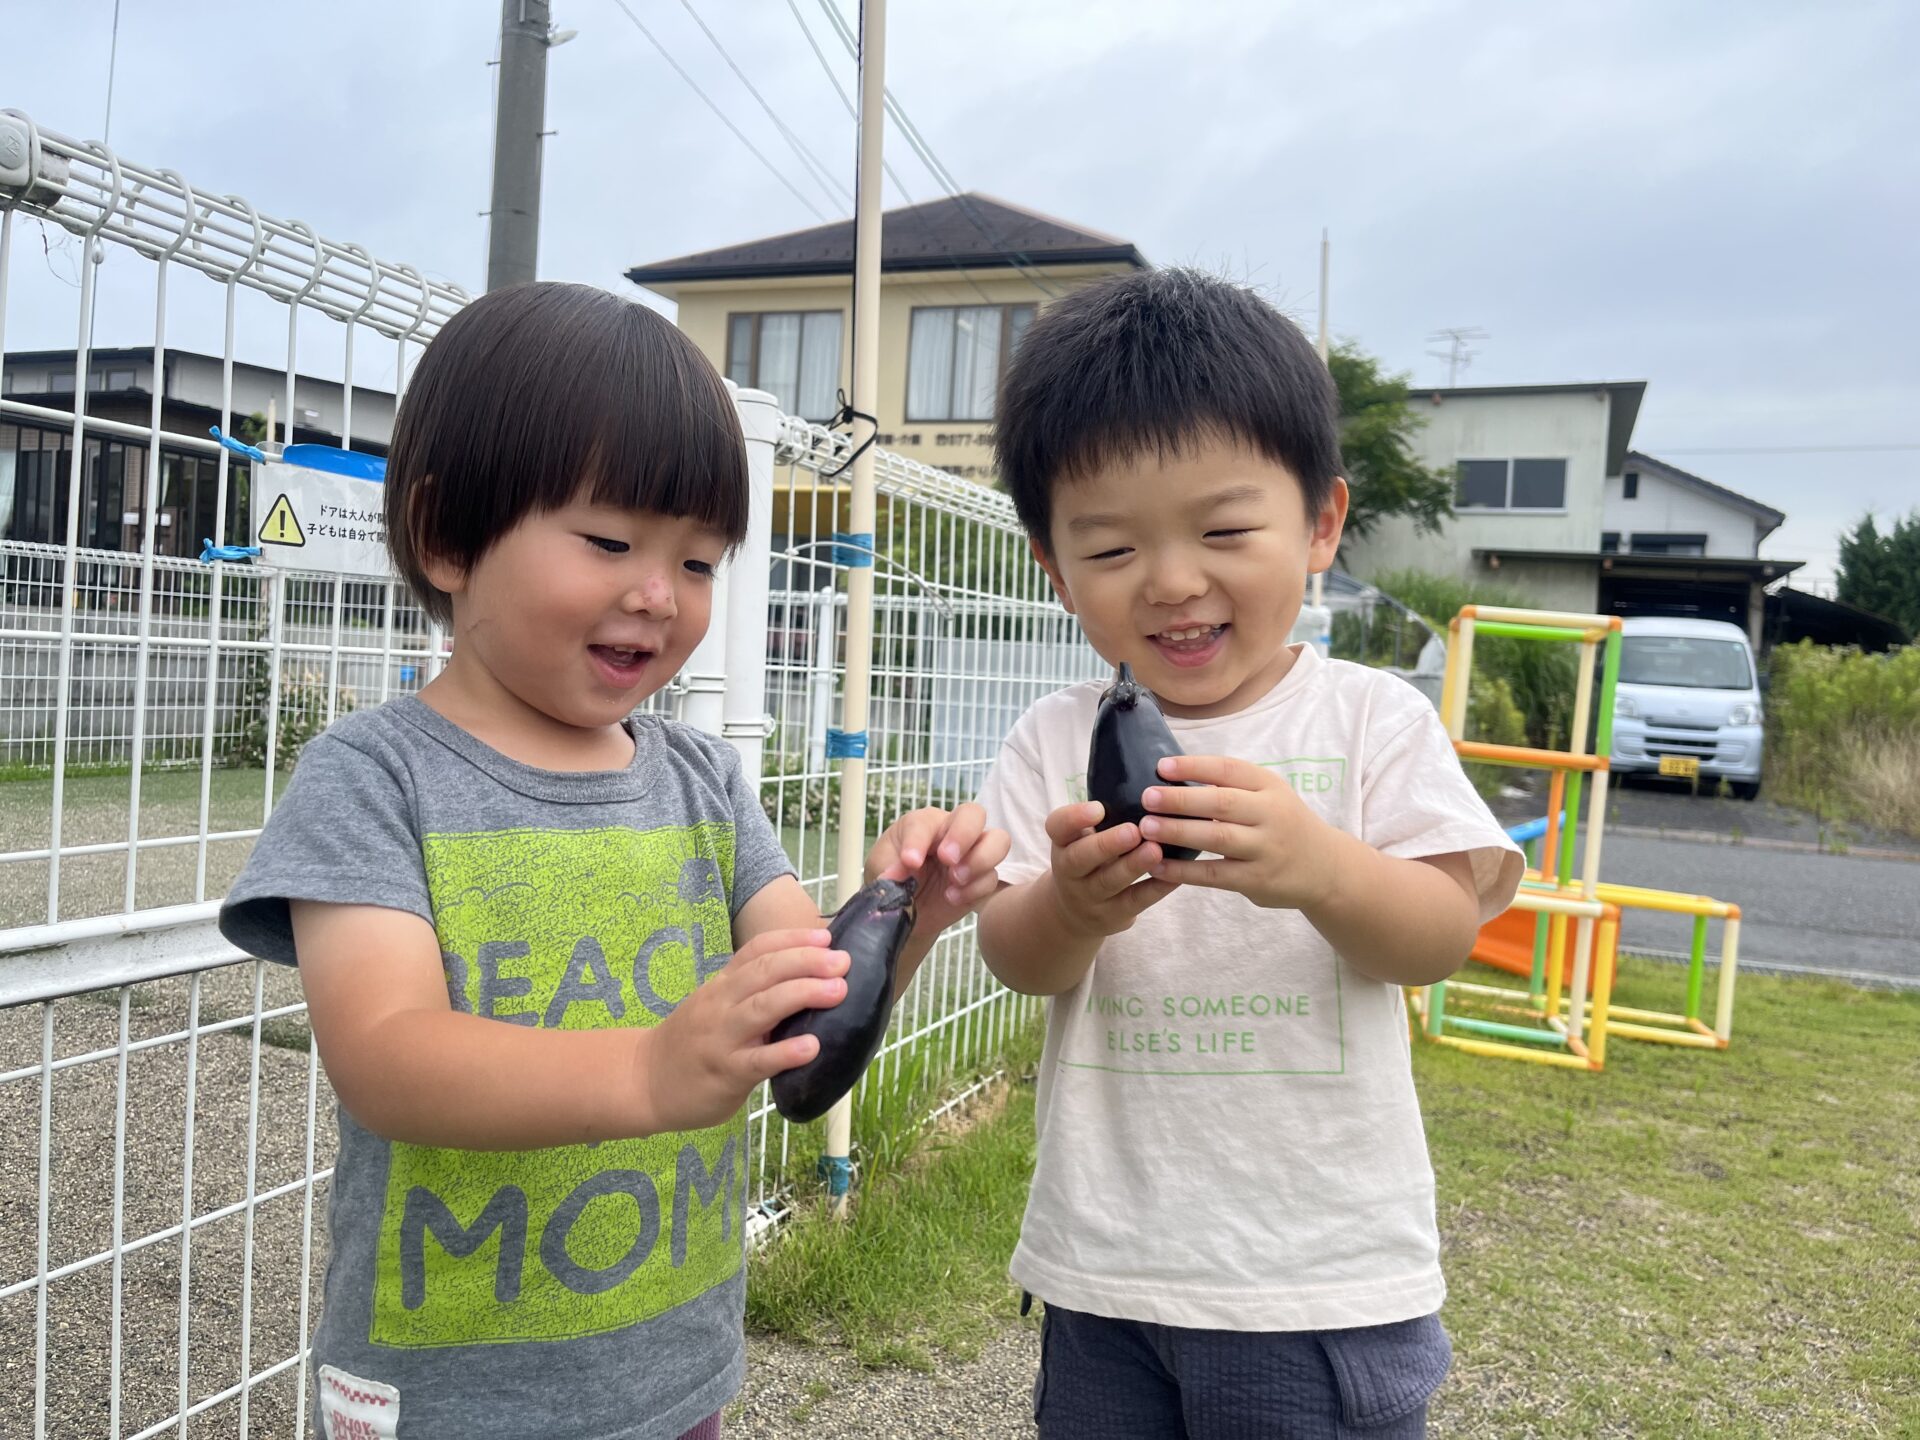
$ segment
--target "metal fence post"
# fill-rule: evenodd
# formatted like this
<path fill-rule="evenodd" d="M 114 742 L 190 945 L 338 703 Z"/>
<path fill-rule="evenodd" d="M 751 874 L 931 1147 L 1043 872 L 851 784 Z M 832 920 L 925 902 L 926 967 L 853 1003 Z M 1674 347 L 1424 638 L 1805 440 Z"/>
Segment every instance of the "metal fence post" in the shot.
<path fill-rule="evenodd" d="M 773 395 L 759 390 L 740 390 L 735 397 L 746 442 L 749 492 L 749 527 L 747 537 L 729 568 L 724 665 L 726 680 L 721 733 L 737 748 L 747 780 L 757 786 L 763 772 L 763 750 L 765 738 L 774 453 L 781 417 Z"/>

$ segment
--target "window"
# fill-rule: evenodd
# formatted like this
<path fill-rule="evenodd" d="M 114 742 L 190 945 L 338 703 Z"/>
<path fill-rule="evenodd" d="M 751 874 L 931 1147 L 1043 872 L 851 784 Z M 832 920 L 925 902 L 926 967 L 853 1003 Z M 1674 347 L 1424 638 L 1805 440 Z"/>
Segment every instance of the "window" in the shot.
<path fill-rule="evenodd" d="M 1650 555 L 1705 556 L 1707 536 L 1703 534 L 1636 533 L 1631 536 L 1629 547 L 1631 553 Z"/>
<path fill-rule="evenodd" d="M 135 371 L 129 368 L 116 367 L 110 368 L 103 367 L 93 371 L 92 388 L 97 391 L 115 391 L 130 390 L 134 388 L 136 381 Z"/>
<path fill-rule="evenodd" d="M 12 497 L 7 519 L 7 539 L 58 543 L 64 536 L 64 519 L 69 473 L 67 449 L 70 438 L 63 432 L 38 426 L 24 425 L 0 429 L 0 442 L 14 451 Z"/>
<path fill-rule="evenodd" d="M 46 388 L 49 392 L 71 394 L 74 389 L 74 370 L 69 367 L 63 370 L 55 370 L 48 372 L 46 379 Z"/>
<path fill-rule="evenodd" d="M 911 318 L 907 378 L 906 418 L 909 422 L 992 421 L 998 384 L 1006 364 L 1034 316 L 1036 307 L 1031 304 L 914 308 Z"/>
<path fill-rule="evenodd" d="M 1621 683 L 1724 690 L 1747 690 L 1753 684 L 1747 648 L 1738 642 L 1690 636 L 1627 636 L 1623 638 L 1618 679 Z"/>
<path fill-rule="evenodd" d="M 1601 552 L 1607 554 L 1615 554 L 1619 552 L 1621 536 L 1619 532 L 1603 532 L 1601 539 Z"/>
<path fill-rule="evenodd" d="M 1565 509 L 1566 459 L 1512 459 L 1508 460 L 1462 460 L 1457 462 L 1456 506 L 1463 509 L 1558 510 Z"/>
<path fill-rule="evenodd" d="M 835 311 L 731 314 L 728 321 L 727 376 L 742 387 L 769 391 L 783 410 L 813 421 L 830 421 L 836 410 L 840 371 L 842 313 Z"/>
<path fill-rule="evenodd" d="M 1636 470 L 1623 473 L 1623 499 L 1632 500 L 1637 498 L 1640 475 Z"/>

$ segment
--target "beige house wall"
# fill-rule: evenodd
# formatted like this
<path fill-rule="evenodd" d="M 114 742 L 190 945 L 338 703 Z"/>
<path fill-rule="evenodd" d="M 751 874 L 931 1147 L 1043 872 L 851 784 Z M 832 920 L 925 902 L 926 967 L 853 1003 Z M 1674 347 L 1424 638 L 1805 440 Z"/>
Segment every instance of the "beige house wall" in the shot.
<path fill-rule="evenodd" d="M 1031 303 L 1044 306 L 1049 299 L 1027 275 L 1002 269 L 963 271 L 943 270 L 883 274 L 879 343 L 879 445 L 902 455 L 985 484 L 992 480 L 990 422 L 909 422 L 905 419 L 908 343 L 913 308 Z M 661 293 L 678 302 L 678 325 L 724 374 L 729 315 L 794 311 L 838 311 L 842 316 L 841 387 L 850 391 L 851 278 L 805 277 L 796 279 L 691 282 L 659 287 Z M 1065 293 L 1103 275 L 1124 272 L 1131 267 L 1112 265 L 1039 267 L 1035 272 L 1054 290 Z"/>

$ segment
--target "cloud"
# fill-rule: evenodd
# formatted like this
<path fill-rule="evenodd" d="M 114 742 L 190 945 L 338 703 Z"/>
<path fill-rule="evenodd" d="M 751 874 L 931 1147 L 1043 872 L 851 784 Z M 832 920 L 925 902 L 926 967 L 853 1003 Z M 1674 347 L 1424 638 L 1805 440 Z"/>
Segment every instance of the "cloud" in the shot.
<path fill-rule="evenodd" d="M 1513 0 L 1429 0 L 1335 5 L 1235 0 L 1197 6 L 987 0 L 963 8 L 893 10 L 888 81 L 961 183 L 1134 240 L 1155 261 L 1198 263 L 1252 280 L 1302 318 L 1315 310 L 1320 227 L 1334 233 L 1334 328 L 1429 382 L 1437 376 L 1425 336 L 1439 325 L 1479 324 L 1492 333 L 1467 378 L 1481 383 L 1641 377 L 1651 382 L 1637 440 L 1645 447 L 1913 441 L 1920 303 L 1907 252 L 1920 220 L 1920 91 L 1906 71 L 1920 44 L 1920 9 L 1897 3 L 1795 8 L 1634 0 L 1614 6 L 1546 7 Z M 223 0 L 183 27 L 165 7 L 123 7 L 112 141 L 127 154 L 476 290 L 484 280 L 495 12 L 451 1 L 250 6 Z M 555 21 L 581 33 L 550 58 L 541 271 L 625 290 L 624 266 L 813 223 L 813 217 L 715 120 L 616 8 L 602 0 L 554 0 Z M 1791 512 L 1779 542 L 1809 556 L 1858 510 L 1913 495 L 1920 452 L 1802 457 L 1690 457 L 1689 467 Z M 110 0 L 78 1 L 12 16 L 0 100 L 67 134 L 97 134 L 104 100 Z M 823 161 L 851 175 L 853 128 L 784 5 L 768 1 L 706 15 L 750 77 Z M 801 165 L 677 5 L 633 0 L 636 12 L 795 185 L 812 190 Z M 76 294 L 40 259 L 37 229 L 17 227 L 8 344 L 70 345 Z M 151 281 L 135 262 L 103 286 L 100 339 L 142 344 L 151 332 Z M 196 280 L 173 309 L 181 336 L 218 348 L 218 289 Z M 284 364 L 284 323 L 265 305 L 242 322 L 242 354 Z M 303 327 L 302 366 L 337 364 L 338 326 Z M 891 133 L 888 153 L 919 200 L 940 192 Z M 852 69 L 813 5 L 801 4 L 844 85 Z"/>

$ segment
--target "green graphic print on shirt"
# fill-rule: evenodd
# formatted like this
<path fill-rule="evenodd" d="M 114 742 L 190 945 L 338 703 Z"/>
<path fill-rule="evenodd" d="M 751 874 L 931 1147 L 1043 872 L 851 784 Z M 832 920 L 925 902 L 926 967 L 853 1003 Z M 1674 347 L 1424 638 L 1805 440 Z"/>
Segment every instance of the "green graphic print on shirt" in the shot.
<path fill-rule="evenodd" d="M 369 1340 L 402 1348 L 563 1339 L 621 1329 L 672 1309 L 730 1278 L 741 1266 L 746 1133 L 743 1114 L 704 1131 L 519 1152 L 476 1152 L 392 1143 Z M 501 1022 L 566 1030 L 655 1025 L 730 957 L 734 834 L 731 824 L 709 823 L 641 831 L 622 827 L 429 835 L 422 846 L 450 996 L 455 1008 Z"/>
<path fill-rule="evenodd" d="M 1346 1033 L 1340 963 L 1331 948 L 1316 944 L 1320 959 L 1291 971 L 1285 987 L 1224 984 L 1212 979 L 1217 967 L 1194 967 L 1178 990 L 1137 986 L 1095 967 L 1081 1018 L 1057 1063 L 1071 1068 L 1150 1077 L 1335 1075 L 1346 1069 Z M 1255 763 L 1280 775 L 1301 799 L 1324 818 L 1346 795 L 1348 764 L 1344 757 L 1288 757 Z M 1135 926 L 1134 938 L 1151 936 L 1177 912 L 1170 907 L 1149 909 Z M 1067 795 L 1076 803 L 1087 799 L 1085 774 L 1067 777 Z M 1185 937 L 1164 936 L 1167 954 L 1186 953 Z M 1218 905 L 1220 891 L 1200 902 Z"/>

